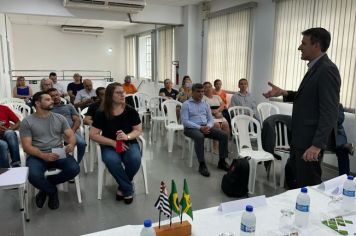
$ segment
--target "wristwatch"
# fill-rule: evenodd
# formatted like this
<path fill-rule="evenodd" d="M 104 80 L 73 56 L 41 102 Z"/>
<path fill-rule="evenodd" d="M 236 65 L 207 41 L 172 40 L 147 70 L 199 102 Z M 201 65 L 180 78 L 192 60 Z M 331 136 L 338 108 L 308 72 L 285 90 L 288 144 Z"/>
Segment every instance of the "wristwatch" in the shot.
<path fill-rule="evenodd" d="M 127 140 L 130 140 L 131 139 L 130 135 L 127 135 Z"/>

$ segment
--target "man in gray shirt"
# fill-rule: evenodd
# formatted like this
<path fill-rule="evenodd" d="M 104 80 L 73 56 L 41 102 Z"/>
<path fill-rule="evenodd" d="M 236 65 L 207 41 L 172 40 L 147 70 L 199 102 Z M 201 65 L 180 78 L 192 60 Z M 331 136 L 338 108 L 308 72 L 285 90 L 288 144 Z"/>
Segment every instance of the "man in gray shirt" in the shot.
<path fill-rule="evenodd" d="M 53 107 L 52 112 L 57 113 L 63 115 L 66 119 L 69 125 L 75 134 L 76 138 L 76 142 L 78 154 L 78 163 L 80 163 L 85 153 L 86 143 L 84 139 L 80 134 L 79 132 L 79 128 L 81 124 L 81 121 L 78 113 L 73 106 L 74 105 L 68 104 L 62 104 L 61 102 L 60 95 L 59 91 L 55 88 L 52 88 L 47 91 L 48 93 L 51 97 L 54 103 Z"/>
<path fill-rule="evenodd" d="M 237 93 L 232 96 L 230 103 L 230 107 L 237 106 L 242 106 L 251 108 L 253 110 L 254 114 L 253 113 L 254 118 L 258 119 L 259 121 L 259 118 L 257 110 L 257 105 L 255 99 L 248 91 L 248 81 L 244 78 L 243 78 L 239 80 L 239 89 L 240 89 Z M 247 114 L 245 115 L 249 115 L 251 114 Z"/>
<path fill-rule="evenodd" d="M 50 96 L 44 92 L 37 92 L 32 99 L 32 104 L 36 109 L 35 113 L 23 119 L 20 128 L 20 135 L 23 148 L 28 155 L 26 164 L 29 168 L 29 182 L 40 190 L 36 196 L 36 205 L 42 209 L 48 195 L 48 207 L 51 209 L 57 209 L 59 206 L 58 194 L 56 185 L 67 181 L 74 178 L 80 171 L 79 165 L 69 153 L 73 153 L 76 142 L 75 136 L 67 121 L 62 115 L 50 112 L 53 107 L 53 102 Z M 44 173 L 48 170 L 54 168 L 62 170 L 59 174 L 45 177 Z M 67 138 L 68 145 L 63 146 L 63 135 Z M 58 154 L 57 149 L 61 149 L 65 152 L 64 156 Z"/>
<path fill-rule="evenodd" d="M 94 88 L 93 90 L 93 85 L 91 80 L 87 79 L 84 79 L 83 83 L 84 89 L 81 90 L 77 92 L 74 102 L 74 105 L 77 109 L 78 107 L 82 109 L 83 109 L 93 103 L 94 103 L 93 97 L 97 96 L 96 95 Z"/>

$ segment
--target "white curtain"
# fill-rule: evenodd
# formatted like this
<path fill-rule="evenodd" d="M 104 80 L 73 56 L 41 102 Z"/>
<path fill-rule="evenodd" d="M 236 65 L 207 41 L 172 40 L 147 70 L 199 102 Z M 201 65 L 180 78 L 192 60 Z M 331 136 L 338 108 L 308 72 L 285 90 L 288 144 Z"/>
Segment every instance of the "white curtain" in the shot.
<path fill-rule="evenodd" d="M 221 79 L 223 84 L 223 88 L 230 91 L 237 90 L 238 86 L 238 80 L 242 78 L 249 79 L 250 71 L 251 43 L 252 33 L 251 29 L 252 21 L 252 8 L 248 8 L 243 10 L 228 14 L 211 18 L 208 21 L 208 30 L 206 80 L 212 82 L 216 79 Z"/>
<path fill-rule="evenodd" d="M 297 49 L 300 44 L 302 37 L 301 32 L 312 27 L 322 27 L 328 30 L 331 34 L 331 44 L 327 52 L 332 61 L 338 66 L 342 81 L 340 98 L 345 107 L 350 108 L 355 108 L 356 103 L 355 98 L 356 60 L 356 0 L 278 0 L 276 4 L 275 33 L 275 40 L 273 61 L 273 82 L 280 87 L 290 90 L 297 90 L 302 79 L 307 70 L 306 62 L 300 59 L 301 54 Z"/>
<path fill-rule="evenodd" d="M 134 36 L 130 36 L 125 39 L 126 43 L 126 75 L 134 76 L 136 77 L 136 37 Z"/>
<path fill-rule="evenodd" d="M 172 73 L 173 72 L 172 67 L 173 67 L 172 63 L 174 55 L 174 43 L 173 38 L 174 32 L 173 28 L 164 28 L 166 29 L 159 30 L 158 38 L 158 81 L 163 81 L 166 79 L 171 79 L 173 78 Z"/>

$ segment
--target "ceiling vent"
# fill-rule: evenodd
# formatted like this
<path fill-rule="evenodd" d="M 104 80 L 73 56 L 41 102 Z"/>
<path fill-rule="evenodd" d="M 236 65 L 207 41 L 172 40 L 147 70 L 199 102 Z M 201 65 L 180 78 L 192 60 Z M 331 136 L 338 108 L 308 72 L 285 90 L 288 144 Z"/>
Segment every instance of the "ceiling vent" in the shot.
<path fill-rule="evenodd" d="M 62 32 L 70 33 L 85 34 L 99 35 L 103 33 L 104 32 L 104 28 L 102 27 L 96 27 L 80 26 L 66 25 L 62 25 L 61 28 Z"/>
<path fill-rule="evenodd" d="M 118 11 L 128 13 L 137 13 L 143 10 L 146 4 L 145 0 L 63 0 L 63 3 L 65 7 L 74 8 L 82 8 L 98 10 L 103 10 Z"/>

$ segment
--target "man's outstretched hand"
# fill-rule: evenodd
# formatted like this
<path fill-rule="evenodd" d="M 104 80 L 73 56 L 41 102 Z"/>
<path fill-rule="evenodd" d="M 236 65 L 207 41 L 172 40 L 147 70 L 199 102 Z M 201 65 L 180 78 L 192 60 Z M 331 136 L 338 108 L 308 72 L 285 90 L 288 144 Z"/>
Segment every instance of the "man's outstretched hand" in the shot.
<path fill-rule="evenodd" d="M 268 83 L 268 84 L 271 88 L 271 90 L 270 90 L 265 93 L 263 93 L 263 96 L 266 98 L 275 97 L 282 96 L 280 95 L 286 96 L 288 94 L 287 91 L 284 90 L 274 85 L 273 83 L 269 82 Z"/>

